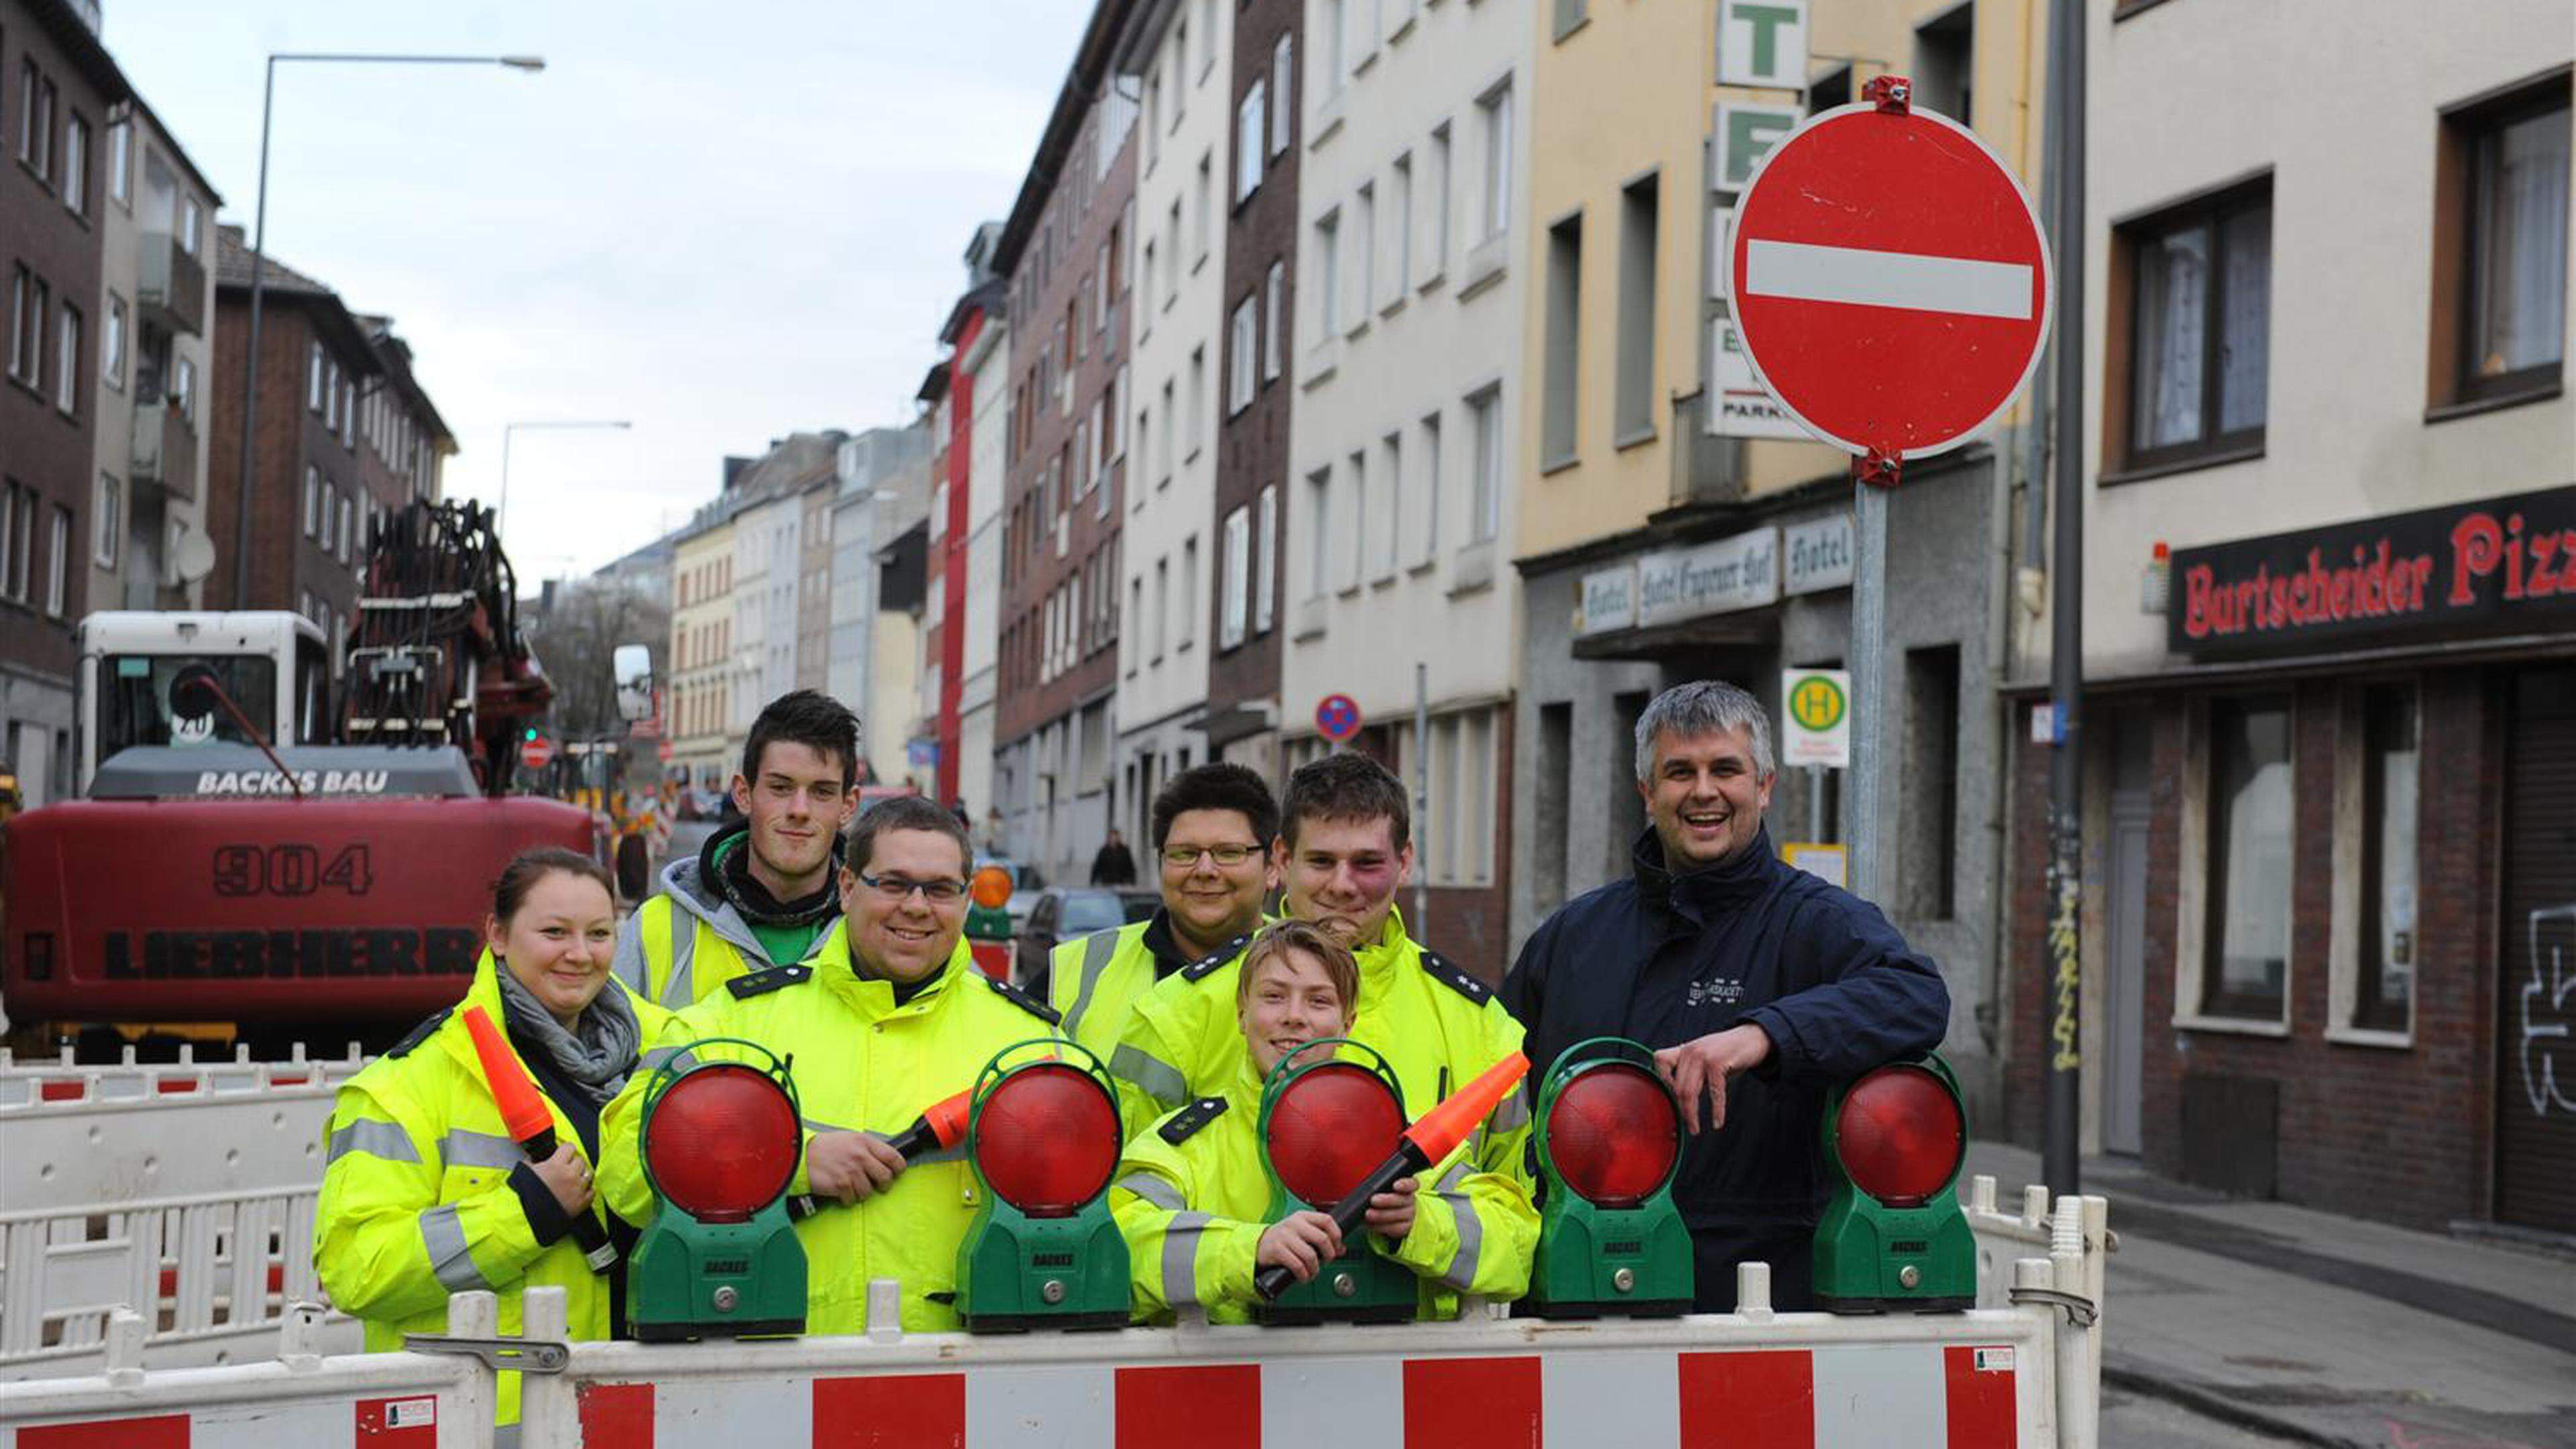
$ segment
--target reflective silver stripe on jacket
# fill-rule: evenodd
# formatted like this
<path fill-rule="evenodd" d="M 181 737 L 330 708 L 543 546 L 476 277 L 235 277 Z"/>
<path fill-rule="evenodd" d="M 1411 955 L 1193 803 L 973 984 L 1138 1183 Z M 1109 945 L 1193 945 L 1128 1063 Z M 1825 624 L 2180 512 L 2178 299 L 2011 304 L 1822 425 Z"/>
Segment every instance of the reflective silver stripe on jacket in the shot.
<path fill-rule="evenodd" d="M 442 1163 L 448 1168 L 467 1167 L 507 1169 L 524 1159 L 524 1154 L 515 1141 L 505 1136 L 452 1128 L 440 1141 Z"/>
<path fill-rule="evenodd" d="M 1180 1070 L 1129 1043 L 1120 1043 L 1113 1052 L 1109 1064 L 1112 1073 L 1169 1106 L 1177 1106 L 1188 1098 L 1187 1080 Z"/>
<path fill-rule="evenodd" d="M 1437 1195 L 1450 1205 L 1456 1228 L 1458 1251 L 1441 1277 L 1443 1282 L 1462 1292 L 1471 1291 L 1481 1250 L 1481 1221 L 1470 1195 L 1457 1189 L 1473 1168 L 1469 1161 L 1462 1161 L 1443 1176 L 1436 1188 Z"/>
<path fill-rule="evenodd" d="M 1134 1173 L 1118 1179 L 1114 1185 L 1168 1210 L 1181 1211 L 1187 1206 L 1178 1191 L 1164 1179 L 1149 1173 Z"/>
<path fill-rule="evenodd" d="M 397 1123 L 373 1119 L 357 1119 L 329 1133 L 325 1166 L 352 1152 L 360 1152 L 393 1162 L 418 1163 L 422 1160 L 408 1135 Z"/>
<path fill-rule="evenodd" d="M 1093 933 L 1084 941 L 1079 988 L 1072 1005 L 1062 1020 L 1061 1033 L 1068 1038 L 1074 1037 L 1080 1022 L 1086 1014 L 1098 982 L 1116 953 L 1120 932 L 1119 927 Z"/>
<path fill-rule="evenodd" d="M 1195 1257 L 1199 1239 L 1210 1219 L 1207 1213 L 1184 1210 L 1175 1217 L 1166 1231 L 1161 1258 L 1165 1302 L 1174 1307 L 1196 1306 L 1200 1301 L 1195 1269 Z"/>
<path fill-rule="evenodd" d="M 638 1072 L 653 1072 L 668 1066 L 676 1072 L 695 1065 L 695 1056 L 684 1047 L 663 1047 L 648 1050 L 642 1053 L 639 1061 Z"/>
<path fill-rule="evenodd" d="M 1492 1133 L 1499 1134 L 1515 1130 L 1528 1124 L 1531 1118 L 1531 1108 L 1524 1090 L 1516 1088 L 1505 1096 L 1488 1117 L 1488 1128 Z"/>
<path fill-rule="evenodd" d="M 700 924 L 697 919 L 674 904 L 665 905 L 671 924 L 670 942 L 671 965 L 665 981 L 659 1004 L 670 1010 L 680 1010 L 694 1003 L 693 970 L 694 947 Z"/>
<path fill-rule="evenodd" d="M 437 1280 L 451 1292 L 494 1289 L 471 1257 L 456 1204 L 448 1204 L 433 1208 L 418 1215 L 421 1235 Z"/>

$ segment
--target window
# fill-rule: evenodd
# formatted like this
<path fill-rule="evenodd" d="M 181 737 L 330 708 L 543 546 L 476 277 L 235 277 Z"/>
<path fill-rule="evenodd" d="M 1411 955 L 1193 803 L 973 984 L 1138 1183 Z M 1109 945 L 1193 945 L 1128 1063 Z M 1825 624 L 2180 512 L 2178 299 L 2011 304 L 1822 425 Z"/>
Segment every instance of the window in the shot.
<path fill-rule="evenodd" d="M 307 403 L 309 411 L 318 414 L 324 410 L 324 392 L 326 383 L 324 353 L 320 343 L 316 341 L 309 345 L 308 362 L 308 390 Z"/>
<path fill-rule="evenodd" d="M 193 257 L 201 255 L 202 233 L 202 213 L 198 202 L 192 197 L 184 197 L 181 202 L 180 213 L 179 243 L 183 250 Z"/>
<path fill-rule="evenodd" d="M 2293 799 L 2290 745 L 2292 713 L 2287 696 L 2216 699 L 2209 707 L 2205 915 L 2201 1012 L 2206 1015 L 2278 1020 L 2283 1014 L 2290 935 Z"/>
<path fill-rule="evenodd" d="M 1175 380 L 1167 378 L 1163 386 L 1158 441 L 1160 457 L 1159 482 L 1168 483 L 1176 466 L 1177 454 L 1175 445 L 1176 433 L 1177 397 Z"/>
<path fill-rule="evenodd" d="M 1853 72 L 1850 62 L 1843 62 L 1811 79 L 1806 91 L 1805 110 L 1809 116 L 1851 104 Z"/>
<path fill-rule="evenodd" d="M 2363 689 L 2360 699 L 2361 748 L 2359 954 L 2350 1024 L 2358 1028 L 2405 1032 L 2411 1022 L 2411 989 L 2419 937 L 2417 901 L 2421 741 L 2417 699 L 2412 686 L 2384 683 Z"/>
<path fill-rule="evenodd" d="M 1158 664 L 1165 652 L 1170 630 L 1170 563 L 1168 557 L 1156 559 L 1154 574 L 1153 621 L 1151 659 Z"/>
<path fill-rule="evenodd" d="M 42 74 L 33 57 L 22 59 L 20 87 L 21 105 L 20 117 L 19 159 L 31 167 L 39 178 L 50 180 L 52 175 L 54 86 Z"/>
<path fill-rule="evenodd" d="M 1198 164 L 1193 191 L 1195 232 L 1192 269 L 1206 262 L 1212 239 L 1212 152 L 1202 154 Z"/>
<path fill-rule="evenodd" d="M 1587 0 L 1553 0 L 1552 25 L 1552 40 L 1561 42 L 1585 23 L 1588 17 Z"/>
<path fill-rule="evenodd" d="M 1227 367 L 1227 411 L 1230 418 L 1251 404 L 1257 388 L 1256 357 L 1258 318 L 1255 299 L 1248 294 L 1234 310 L 1231 318 Z"/>
<path fill-rule="evenodd" d="M 1255 633 L 1267 633 L 1273 627 L 1278 518 L 1277 485 L 1264 485 L 1257 496 L 1255 534 L 1253 542 L 1255 557 L 1253 592 L 1253 628 Z"/>
<path fill-rule="evenodd" d="M 2240 454 L 2261 447 L 2266 415 L 2271 208 L 2269 179 L 2123 229 L 2117 250 L 2129 263 L 2132 290 L 2128 422 L 2124 456 L 2132 469 L 2201 457 Z"/>
<path fill-rule="evenodd" d="M 1471 433 L 1472 465 L 1467 513 L 1468 543 L 1488 543 L 1498 535 L 1504 453 L 1498 384 L 1470 398 L 1467 403 Z"/>
<path fill-rule="evenodd" d="M 1659 199 L 1657 178 L 1650 176 L 1628 185 L 1622 192 L 1613 436 L 1620 445 L 1654 436 L 1656 426 L 1654 376 Z"/>
<path fill-rule="evenodd" d="M 1157 244 L 1150 240 L 1144 243 L 1142 254 L 1141 275 L 1143 295 L 1149 300 L 1154 296 L 1157 270 Z M 1148 310 L 1139 313 L 1141 327 L 1144 334 L 1150 335 L 1152 312 Z"/>
<path fill-rule="evenodd" d="M 1109 462 L 1114 463 L 1125 458 L 1128 446 L 1128 434 L 1125 422 L 1130 389 L 1130 372 L 1127 364 L 1123 362 L 1113 377 L 1110 393 L 1110 409 L 1114 424 L 1109 453 Z"/>
<path fill-rule="evenodd" d="M 1366 322 L 1377 301 L 1377 253 L 1380 243 L 1376 228 L 1376 199 L 1374 182 L 1367 182 L 1358 187 L 1354 212 L 1357 234 L 1354 239 L 1354 251 L 1358 266 L 1356 302 L 1350 313 L 1350 326 L 1355 329 Z"/>
<path fill-rule="evenodd" d="M 1913 36 L 1913 104 L 1949 117 L 1963 125 L 1972 125 L 1972 74 L 1974 43 L 1974 3 L 1961 3 L 1918 27 Z"/>
<path fill-rule="evenodd" d="M 319 537 L 324 505 L 319 470 L 309 465 L 306 470 L 302 516 L 302 532 L 308 538 Z"/>
<path fill-rule="evenodd" d="M 1579 213 L 1554 224 L 1549 230 L 1543 347 L 1541 470 L 1576 462 L 1579 437 L 1580 397 L 1579 345 L 1583 235 Z"/>
<path fill-rule="evenodd" d="M 1402 301 L 1410 290 L 1414 245 L 1413 212 L 1414 208 L 1413 163 L 1411 152 L 1398 155 L 1392 165 L 1392 234 L 1390 239 L 1393 270 L 1390 303 Z"/>
<path fill-rule="evenodd" d="M 72 560 L 73 516 L 70 509 L 57 505 L 51 511 L 49 538 L 49 567 L 44 609 L 48 615 L 58 618 L 65 616 L 68 610 L 70 573 Z"/>
<path fill-rule="evenodd" d="M 1957 788 L 1962 651 L 1957 644 L 1908 649 L 1904 657 L 1904 768 L 1900 784 L 1899 820 L 1901 873 L 1899 907 L 1904 915 L 1920 919 L 1951 920 L 1955 915 Z"/>
<path fill-rule="evenodd" d="M 1314 224 L 1316 260 L 1314 292 L 1317 298 L 1317 342 L 1326 342 L 1339 335 L 1339 294 L 1340 290 L 1339 215 L 1337 210 L 1321 216 Z"/>
<path fill-rule="evenodd" d="M 1337 584 L 1344 589 L 1356 588 L 1365 576 L 1365 562 L 1373 551 L 1371 533 L 1379 521 L 1370 505 L 1365 451 L 1354 450 L 1347 457 L 1347 469 L 1351 487 L 1349 540 L 1339 551 L 1344 566 L 1338 572 Z"/>
<path fill-rule="evenodd" d="M 182 416 L 193 423 L 195 419 L 195 365 L 189 357 L 181 356 L 174 360 L 168 394 L 168 401 L 177 407 Z"/>
<path fill-rule="evenodd" d="M 2553 85 L 2452 121 L 2446 159 L 2465 164 L 2465 264 L 2458 294 L 2463 308 L 2455 399 L 2474 401 L 2557 387 L 2564 360 L 2569 237 L 2570 112 L 2568 84 L 2563 75 Z"/>
<path fill-rule="evenodd" d="M 1221 649 L 1231 649 L 1245 640 L 1249 615 L 1251 522 L 1249 509 L 1239 506 L 1226 515 L 1222 527 L 1220 571 L 1220 611 L 1218 644 Z"/>
<path fill-rule="evenodd" d="M 1182 201 L 1176 196 L 1170 206 L 1167 217 L 1166 249 L 1169 265 L 1167 269 L 1164 302 L 1166 307 L 1177 298 L 1180 278 L 1183 268 Z"/>
<path fill-rule="evenodd" d="M 31 387 L 40 384 L 43 364 L 45 319 L 51 304 L 49 288 L 21 264 L 13 271 L 11 299 L 11 340 L 8 376 Z"/>
<path fill-rule="evenodd" d="M 1510 223 L 1512 148 L 1512 91 L 1507 83 L 1478 102 L 1484 161 L 1481 204 L 1479 208 L 1480 240 L 1493 238 L 1507 232 Z"/>
<path fill-rule="evenodd" d="M 117 567 L 122 526 L 122 486 L 114 476 L 102 473 L 99 480 L 93 516 L 93 559 L 100 568 L 112 570 Z"/>
<path fill-rule="evenodd" d="M 1429 239 L 1425 284 L 1444 273 L 1450 244 L 1452 152 L 1450 127 L 1445 122 L 1432 130 L 1429 157 L 1431 170 L 1428 177 Z"/>
<path fill-rule="evenodd" d="M 65 415 L 76 415 L 78 411 L 83 317 L 78 309 L 67 301 L 62 306 L 57 339 L 56 405 Z"/>
<path fill-rule="evenodd" d="M 1173 104 L 1172 109 L 1172 125 L 1175 130 L 1185 112 L 1188 95 L 1191 88 L 1188 65 L 1189 41 L 1189 18 L 1184 13 L 1175 23 L 1171 63 Z"/>
<path fill-rule="evenodd" d="M 1192 350 L 1189 368 L 1188 424 L 1187 433 L 1189 456 L 1195 458 L 1206 441 L 1208 392 L 1206 374 L 1206 349 L 1203 345 Z"/>
<path fill-rule="evenodd" d="M 1392 578 L 1400 555 L 1404 487 L 1402 434 L 1390 431 L 1381 441 L 1384 502 L 1371 553 L 1373 577 Z"/>
<path fill-rule="evenodd" d="M 1195 641 L 1196 599 L 1196 583 L 1198 578 L 1199 544 L 1196 534 L 1192 534 L 1185 540 L 1179 577 L 1179 603 L 1178 648 L 1188 649 Z"/>
<path fill-rule="evenodd" d="M 1309 565 L 1307 573 L 1307 598 L 1320 599 L 1329 588 L 1332 551 L 1329 541 L 1331 471 L 1329 467 L 1316 470 L 1308 476 L 1309 526 Z"/>
<path fill-rule="evenodd" d="M 127 308 L 123 299 L 111 291 L 108 295 L 108 306 L 102 343 L 102 379 L 111 389 L 122 391 L 125 385 L 125 357 L 127 326 Z"/>
<path fill-rule="evenodd" d="M 1267 154 L 1266 81 L 1255 79 L 1238 106 L 1236 133 L 1236 173 L 1234 200 L 1238 204 L 1252 196 L 1261 184 L 1264 160 Z"/>
<path fill-rule="evenodd" d="M 32 489 L 12 481 L 0 489 L 0 597 L 20 603 L 26 602 L 30 586 L 32 547 L 37 515 L 37 499 Z"/>
<path fill-rule="evenodd" d="M 1422 522 L 1416 533 L 1420 546 L 1414 562 L 1426 563 L 1436 557 L 1441 509 L 1440 498 L 1442 483 L 1442 419 L 1437 412 L 1424 417 L 1421 422 L 1421 441 L 1417 454 L 1420 483 L 1416 491 L 1421 498 Z"/>
<path fill-rule="evenodd" d="M 86 214 L 88 207 L 89 151 L 90 131 L 87 121 L 75 113 L 67 118 L 63 149 L 62 196 L 67 208 L 77 214 Z"/>
<path fill-rule="evenodd" d="M 1271 63 L 1269 117 L 1269 154 L 1275 156 L 1284 153 L 1291 143 L 1291 117 L 1294 111 L 1295 91 L 1292 84 L 1293 52 L 1292 36 L 1283 33 L 1276 42 Z"/>
<path fill-rule="evenodd" d="M 1323 0 L 1322 25 L 1326 47 L 1326 97 L 1336 96 L 1343 90 L 1348 71 L 1347 14 L 1350 0 Z"/>

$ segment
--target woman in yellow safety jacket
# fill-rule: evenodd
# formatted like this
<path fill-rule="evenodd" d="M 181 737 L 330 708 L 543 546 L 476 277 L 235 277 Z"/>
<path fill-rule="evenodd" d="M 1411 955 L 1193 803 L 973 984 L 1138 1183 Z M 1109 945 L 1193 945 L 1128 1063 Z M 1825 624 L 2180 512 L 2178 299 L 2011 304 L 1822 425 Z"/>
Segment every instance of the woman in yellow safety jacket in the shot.
<path fill-rule="evenodd" d="M 553 846 L 521 853 L 501 873 L 485 928 L 488 945 L 462 1003 L 434 1015 L 340 1088 L 326 1133 L 327 1164 L 318 1207 L 315 1254 L 319 1276 L 336 1306 L 362 1319 L 367 1351 L 398 1350 L 406 1333 L 443 1333 L 449 1293 L 481 1289 L 499 1295 L 501 1333 L 521 1331 L 521 1294 L 528 1285 L 565 1287 L 571 1338 L 608 1339 L 622 1324 L 623 1265 L 594 1274 L 574 1238 L 575 1216 L 594 1214 L 592 1175 L 601 1107 L 632 1073 L 641 1044 L 668 1016 L 609 977 L 617 927 L 606 872 L 584 855 Z M 550 1109 L 558 1146 L 545 1161 L 530 1163 L 508 1133 L 460 1008 L 475 1005 L 489 1014 Z M 500 1375 L 500 1423 L 518 1421 L 518 1374 Z M 604 1224 L 622 1254 L 633 1234 L 611 1215 Z"/>
<path fill-rule="evenodd" d="M 1303 1043 L 1348 1032 L 1359 987 L 1359 969 L 1351 952 L 1321 928 L 1298 920 L 1265 926 L 1244 952 L 1236 985 L 1238 1021 L 1249 1053 L 1225 1091 L 1187 1104 L 1131 1138 L 1112 1189 L 1112 1210 L 1128 1242 L 1137 1315 L 1149 1321 L 1168 1321 L 1176 1308 L 1199 1305 L 1215 1323 L 1249 1321 L 1257 1270 L 1277 1264 L 1305 1283 L 1343 1250 L 1342 1237 L 1329 1215 L 1309 1208 L 1268 1223 L 1271 1194 L 1258 1128 L 1264 1077 Z M 1525 1193 L 1473 1191 L 1478 1177 L 1463 1150 L 1456 1160 L 1434 1165 L 1433 1180 L 1452 1181 L 1453 1191 L 1424 1194 L 1409 1176 L 1371 1199 L 1364 1230 L 1378 1235 L 1391 1257 L 1423 1279 L 1423 1317 L 1454 1314 L 1456 1300 L 1443 1283 L 1464 1257 L 1476 1265 L 1470 1291 L 1508 1300 L 1525 1292 L 1536 1225 Z M 1467 1241 L 1479 1232 L 1499 1233 L 1508 1250 L 1478 1255 Z M 1515 1220 L 1474 1227 L 1473 1198 Z"/>

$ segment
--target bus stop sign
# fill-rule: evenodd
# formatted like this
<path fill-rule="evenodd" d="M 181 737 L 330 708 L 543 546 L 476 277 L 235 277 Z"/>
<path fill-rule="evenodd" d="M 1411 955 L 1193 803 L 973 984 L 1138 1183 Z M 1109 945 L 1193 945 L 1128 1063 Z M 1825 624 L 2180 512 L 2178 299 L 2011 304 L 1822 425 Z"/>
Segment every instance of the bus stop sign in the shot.
<path fill-rule="evenodd" d="M 1997 419 L 2030 379 L 2048 331 L 2053 279 L 2047 245 L 2029 198 L 1998 157 L 1972 132 L 1943 116 L 1909 109 L 1902 99 L 1837 108 L 1812 117 L 1771 150 L 1749 180 L 1736 209 L 1728 258 L 1729 292 L 1743 346 L 1765 388 L 1807 430 L 1857 456 L 1899 463 L 1959 446 Z"/>

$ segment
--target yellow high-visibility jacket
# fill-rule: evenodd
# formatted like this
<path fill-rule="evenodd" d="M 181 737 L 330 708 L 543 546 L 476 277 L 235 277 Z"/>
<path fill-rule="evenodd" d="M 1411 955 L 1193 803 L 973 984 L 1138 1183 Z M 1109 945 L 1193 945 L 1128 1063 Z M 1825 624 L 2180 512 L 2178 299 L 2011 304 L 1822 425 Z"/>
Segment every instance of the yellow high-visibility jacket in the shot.
<path fill-rule="evenodd" d="M 1347 1036 L 1383 1054 L 1398 1079 L 1409 1120 L 1521 1048 L 1523 1033 L 1486 985 L 1405 936 L 1401 915 L 1391 912 L 1378 940 L 1358 949 L 1358 1006 Z M 1250 1059 L 1235 1009 L 1240 955 L 1201 961 L 1166 979 L 1138 998 L 1110 1065 L 1121 1086 L 1131 1144 L 1140 1134 L 1138 1100 L 1156 1103 L 1155 1117 L 1200 1096 L 1224 1095 L 1249 1068 Z M 1524 1283 L 1535 1238 L 1528 1171 L 1523 1158 L 1529 1121 L 1527 1086 L 1504 1097 L 1466 1146 L 1463 1161 L 1423 1188 L 1472 1207 L 1479 1228 L 1461 1227 L 1461 1247 L 1477 1260 L 1444 1265 L 1440 1277 L 1453 1284 L 1509 1281 L 1505 1263 L 1485 1261 L 1498 1254 L 1517 1259 Z M 1510 1230 L 1526 1220 L 1526 1233 Z"/>
<path fill-rule="evenodd" d="M 944 968 L 901 1007 L 888 981 L 860 977 L 852 964 L 845 923 L 838 922 L 804 963 L 746 975 L 671 1018 L 644 1056 L 648 1068 L 709 1037 L 742 1037 L 794 1062 L 791 1069 L 809 1143 L 819 1131 L 858 1130 L 891 1137 L 909 1127 L 926 1108 L 964 1088 L 1003 1049 L 1034 1038 L 1058 1039 L 1050 1009 L 977 971 L 962 937 Z M 902 1281 L 901 1325 L 908 1331 L 956 1330 L 960 1323 L 946 1298 L 955 1287 L 955 1259 L 982 1192 L 960 1148 L 945 1149 L 908 1167 L 885 1192 L 858 1204 L 832 1204 L 795 1225 L 808 1259 L 808 1334 L 852 1334 L 866 1329 L 866 1288 L 873 1277 Z M 631 1221 L 647 1222 L 654 1205 L 637 1146 L 642 1096 L 652 1072 L 643 1068 L 603 1113 L 600 1188 L 604 1201 Z M 801 1160 L 789 1192 L 810 1191 Z"/>
<path fill-rule="evenodd" d="M 449 1293 L 483 1288 L 499 1295 L 501 1333 L 521 1332 L 521 1291 L 532 1284 L 566 1288 L 570 1335 L 577 1340 L 611 1337 L 609 1283 L 591 1271 L 571 1236 L 541 1245 L 508 1176 L 524 1154 L 507 1133 L 462 1015 L 462 1006 L 481 1004 L 497 1027 L 506 1023 L 494 959 L 487 950 L 460 1006 L 440 1013 L 340 1087 L 326 1131 L 326 1165 L 316 1215 L 315 1265 L 333 1304 L 363 1321 L 364 1348 L 371 1352 L 398 1350 L 406 1333 L 443 1333 Z M 517 1422 L 519 1374 L 500 1374 L 500 1423 Z M 644 1041 L 651 1041 L 669 1015 L 645 1000 L 633 999 Z M 561 1110 L 549 1099 L 559 1141 L 582 1153 L 581 1140 Z M 625 991 L 614 978 L 602 990 Z"/>
<path fill-rule="evenodd" d="M 1108 1061 L 1135 998 L 1155 984 L 1154 956 L 1143 940 L 1151 919 L 1061 942 L 1051 951 L 1048 990 L 1050 1006 L 1061 1016 L 1063 1034 Z M 1138 1124 L 1126 1124 L 1131 1133 Z"/>
<path fill-rule="evenodd" d="M 1168 1322 L 1179 1307 L 1201 1305 L 1212 1322 L 1250 1321 L 1259 1241 L 1267 1226 L 1271 1195 L 1258 1128 L 1262 1089 L 1248 1056 L 1228 1088 L 1172 1113 L 1130 1140 L 1111 1193 L 1113 1213 L 1129 1245 L 1136 1314 L 1143 1321 Z M 1417 1317 L 1454 1318 L 1462 1292 L 1510 1301 L 1526 1293 L 1539 1222 L 1526 1189 L 1510 1178 L 1479 1170 L 1469 1156 L 1472 1141 L 1420 1176 L 1413 1227 L 1401 1241 L 1377 1244 L 1422 1281 Z"/>

